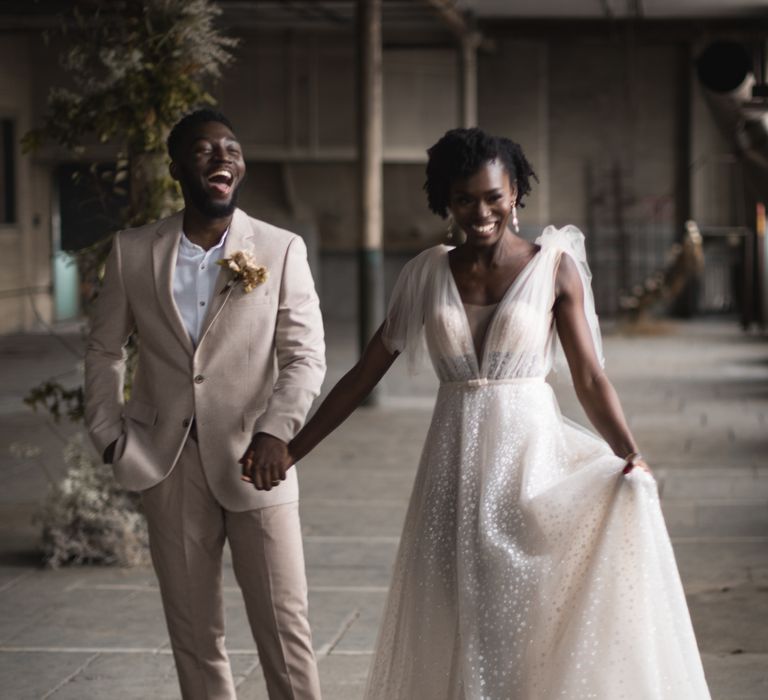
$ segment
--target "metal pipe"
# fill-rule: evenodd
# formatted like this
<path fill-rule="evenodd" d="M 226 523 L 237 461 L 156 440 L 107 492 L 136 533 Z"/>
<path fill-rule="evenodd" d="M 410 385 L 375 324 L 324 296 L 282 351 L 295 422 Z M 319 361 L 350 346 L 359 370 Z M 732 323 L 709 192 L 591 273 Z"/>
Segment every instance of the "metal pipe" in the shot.
<path fill-rule="evenodd" d="M 765 177 L 768 182 L 768 105 L 756 105 L 751 102 L 756 81 L 751 53 L 740 43 L 729 41 L 720 41 L 709 45 L 699 56 L 696 61 L 698 77 L 705 89 L 705 93 L 721 127 L 733 141 L 741 153 L 766 170 Z"/>

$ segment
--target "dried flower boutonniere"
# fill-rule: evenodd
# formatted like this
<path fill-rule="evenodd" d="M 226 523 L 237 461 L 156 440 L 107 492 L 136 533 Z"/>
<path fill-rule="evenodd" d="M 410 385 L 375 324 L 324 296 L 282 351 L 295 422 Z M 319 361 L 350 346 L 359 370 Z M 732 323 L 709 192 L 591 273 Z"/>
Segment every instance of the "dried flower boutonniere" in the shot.
<path fill-rule="evenodd" d="M 263 283 L 267 280 L 268 274 L 267 268 L 261 265 L 257 265 L 252 257 L 249 253 L 242 251 L 236 251 L 231 255 L 218 261 L 218 265 L 225 267 L 232 272 L 232 279 L 227 283 L 224 292 L 238 282 L 242 283 L 244 292 L 249 293 L 257 286 Z"/>

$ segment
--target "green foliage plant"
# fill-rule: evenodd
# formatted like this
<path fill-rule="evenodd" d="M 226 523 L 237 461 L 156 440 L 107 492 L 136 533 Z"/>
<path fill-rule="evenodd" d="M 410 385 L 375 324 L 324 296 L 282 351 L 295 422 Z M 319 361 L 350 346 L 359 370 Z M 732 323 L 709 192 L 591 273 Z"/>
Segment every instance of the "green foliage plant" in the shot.
<path fill-rule="evenodd" d="M 58 33 L 67 45 L 60 59 L 70 82 L 69 87 L 51 89 L 42 126 L 27 132 L 22 141 L 25 152 L 33 152 L 51 142 L 85 163 L 79 177 L 91 177 L 96 187 L 105 187 L 128 202 L 120 214 L 120 228 L 134 227 L 164 217 L 181 207 L 180 191 L 169 175 L 165 139 L 178 118 L 197 107 L 215 102 L 205 86 L 220 77 L 223 69 L 232 61 L 237 40 L 223 35 L 215 23 L 222 10 L 209 0 L 78 0 L 62 18 Z M 110 468 L 85 457 L 85 447 L 68 447 L 67 457 L 70 470 L 61 485 L 52 488 L 42 515 L 46 560 L 53 565 L 72 562 L 136 563 L 135 546 L 144 542 L 135 498 L 119 489 L 113 481 Z M 75 423 L 83 420 L 83 387 L 66 387 L 54 379 L 32 388 L 24 400 L 30 407 L 48 412 L 57 422 L 63 414 Z M 80 273 L 93 283 L 93 299 L 97 295 L 113 233 L 107 230 L 103 239 L 77 253 Z M 134 336 L 127 346 L 126 399 L 135 362 L 137 340 Z M 93 162 L 95 146 L 114 155 L 114 166 L 109 168 Z"/>
<path fill-rule="evenodd" d="M 34 150 L 49 140 L 80 156 L 86 155 L 90 143 L 111 144 L 116 148 L 117 158 L 110 185 L 118 192 L 128 195 L 130 204 L 125 215 L 124 226 L 134 226 L 158 219 L 174 211 L 180 203 L 178 190 L 168 174 L 165 140 L 171 127 L 183 114 L 200 105 L 213 103 L 214 99 L 205 88 L 205 82 L 220 77 L 222 69 L 232 61 L 236 40 L 222 35 L 214 23 L 221 10 L 208 0 L 80 0 L 62 20 L 61 34 L 68 45 L 60 61 L 71 81 L 71 88 L 53 88 L 49 94 L 48 109 L 42 126 L 27 133 L 23 141 L 26 150 Z"/>

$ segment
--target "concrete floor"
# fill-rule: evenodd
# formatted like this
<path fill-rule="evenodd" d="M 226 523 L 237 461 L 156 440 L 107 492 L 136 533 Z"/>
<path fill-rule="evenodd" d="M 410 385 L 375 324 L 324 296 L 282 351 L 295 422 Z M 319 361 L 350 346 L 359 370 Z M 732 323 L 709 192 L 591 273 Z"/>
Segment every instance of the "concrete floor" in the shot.
<path fill-rule="evenodd" d="M 642 449 L 653 464 L 662 489 L 663 503 L 713 696 L 717 700 L 765 700 L 768 691 L 768 340 L 743 335 L 731 322 L 656 325 L 649 334 L 631 336 L 615 332 L 606 335 L 607 365 Z M 46 489 L 46 480 L 61 474 L 61 445 L 70 428 L 24 409 L 19 399 L 34 382 L 56 375 L 78 382 L 78 358 L 54 338 L 44 335 L 0 337 L 0 698 L 52 698 L 60 700 L 179 698 L 153 573 L 147 568 L 76 567 L 53 571 L 40 568 L 36 552 L 37 528 L 30 521 Z M 434 383 L 428 372 L 411 380 L 397 363 L 387 380 L 385 400 L 381 408 L 360 410 L 301 465 L 302 507 L 313 628 L 326 700 L 360 699 L 418 455 L 429 420 Z M 266 699 L 260 670 L 230 566 L 225 573 L 229 647 L 241 700 Z M 333 328 L 329 334 L 329 386 L 352 362 L 351 328 Z M 565 415 L 580 417 L 571 389 L 566 385 L 556 387 Z M 25 458 L 17 448 L 28 444 L 41 447 L 40 455 Z M 77 349 L 78 337 L 71 334 L 64 338 Z"/>

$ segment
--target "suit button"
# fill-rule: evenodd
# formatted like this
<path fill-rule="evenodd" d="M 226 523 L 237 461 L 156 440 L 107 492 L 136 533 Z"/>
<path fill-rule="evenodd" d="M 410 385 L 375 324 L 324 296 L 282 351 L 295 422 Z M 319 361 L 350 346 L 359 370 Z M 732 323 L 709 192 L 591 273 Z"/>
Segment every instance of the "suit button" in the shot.
<path fill-rule="evenodd" d="M 198 375 L 194 377 L 194 382 L 198 384 L 199 384 L 203 383 L 204 379 L 203 375 Z"/>
<path fill-rule="evenodd" d="M 185 428 L 189 427 L 190 423 L 191 423 L 190 419 L 186 419 L 186 417 L 182 422 L 182 426 Z"/>

